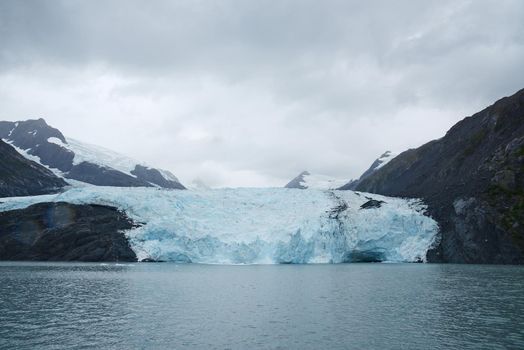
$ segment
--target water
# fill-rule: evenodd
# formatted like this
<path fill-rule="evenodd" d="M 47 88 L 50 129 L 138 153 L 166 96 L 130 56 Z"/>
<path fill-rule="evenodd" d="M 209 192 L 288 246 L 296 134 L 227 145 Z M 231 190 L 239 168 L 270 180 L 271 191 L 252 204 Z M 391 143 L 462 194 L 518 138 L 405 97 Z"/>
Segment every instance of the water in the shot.
<path fill-rule="evenodd" d="M 0 349 L 151 349 L 438 349 L 524 349 L 524 268 L 513 266 L 493 266 L 410 264 L 283 265 L 237 266 L 154 264 L 104 265 L 98 264 L 0 263 Z"/>

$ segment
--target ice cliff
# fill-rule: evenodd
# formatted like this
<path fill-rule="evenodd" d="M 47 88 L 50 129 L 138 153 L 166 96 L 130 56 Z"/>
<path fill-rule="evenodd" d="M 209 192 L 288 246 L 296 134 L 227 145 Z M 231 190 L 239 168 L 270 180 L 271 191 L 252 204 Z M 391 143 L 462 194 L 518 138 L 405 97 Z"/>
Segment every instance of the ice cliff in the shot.
<path fill-rule="evenodd" d="M 261 189 L 250 188 L 182 191 L 153 188 L 136 188 L 104 187 L 79 184 L 59 194 L 14 198 L 4 198 L 0 204 L 0 211 L 24 208 L 32 204 L 42 202 L 66 202 L 74 204 L 97 204 L 117 207 L 142 226 L 126 231 L 131 247 L 140 260 L 147 259 L 183 262 L 222 264 L 281 263 L 333 263 L 367 261 L 411 262 L 425 260 L 426 252 L 434 242 L 438 229 L 436 222 L 424 214 L 425 206 L 418 200 L 386 197 L 373 194 L 345 191 L 302 190 L 277 188 Z"/>

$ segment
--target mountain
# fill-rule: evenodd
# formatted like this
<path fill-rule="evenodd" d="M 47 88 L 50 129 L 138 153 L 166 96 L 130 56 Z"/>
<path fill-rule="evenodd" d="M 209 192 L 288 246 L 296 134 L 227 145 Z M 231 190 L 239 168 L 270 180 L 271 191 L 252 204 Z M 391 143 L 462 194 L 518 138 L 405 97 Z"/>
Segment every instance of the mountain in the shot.
<path fill-rule="evenodd" d="M 37 163 L 27 159 L 21 155 L 11 146 L 0 140 L 0 197 L 23 196 L 39 195 L 58 192 L 63 187 L 67 185 L 65 181 L 54 174 L 49 170 Z"/>
<path fill-rule="evenodd" d="M 524 263 L 524 88 L 512 96 L 503 98 L 485 109 L 457 123 L 441 138 L 430 142 L 418 148 L 405 151 L 356 185 L 356 190 L 394 196 L 423 198 L 428 205 L 429 212 L 440 224 L 440 242 L 428 255 L 429 261 L 468 263 Z"/>
<path fill-rule="evenodd" d="M 302 171 L 299 175 L 292 179 L 289 183 L 285 185 L 285 188 L 304 189 L 322 189 L 326 190 L 331 189 L 335 189 L 339 187 L 347 181 L 332 178 L 328 176 L 316 174 L 312 174 L 307 171 Z"/>
<path fill-rule="evenodd" d="M 361 182 L 372 174 L 379 169 L 386 165 L 390 161 L 398 155 L 390 151 L 386 151 L 378 158 L 374 161 L 370 167 L 362 174 L 358 180 L 352 180 L 337 189 L 344 190 L 355 190 Z"/>
<path fill-rule="evenodd" d="M 130 158 L 104 148 L 84 143 L 74 139 L 65 137 L 59 130 L 48 125 L 45 120 L 41 119 L 14 122 L 0 121 L 0 138 L 14 146 L 25 156 L 55 170 L 66 178 L 77 180 L 100 186 L 148 187 L 155 186 L 164 188 L 181 189 L 186 189 L 173 174 L 165 170 L 148 167 Z"/>

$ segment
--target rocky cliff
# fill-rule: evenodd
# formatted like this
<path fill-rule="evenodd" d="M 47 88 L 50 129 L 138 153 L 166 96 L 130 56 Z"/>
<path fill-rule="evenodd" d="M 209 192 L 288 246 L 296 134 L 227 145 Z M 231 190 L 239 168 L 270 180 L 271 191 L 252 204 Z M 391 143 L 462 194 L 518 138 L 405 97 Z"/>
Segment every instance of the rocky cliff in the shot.
<path fill-rule="evenodd" d="M 112 207 L 96 205 L 75 205 L 67 203 L 60 202 L 56 203 L 44 203 L 36 204 L 24 209 L 0 212 L 0 260 L 75 261 L 137 261 L 136 255 L 129 246 L 123 231 L 134 227 L 134 223 L 123 213 Z"/>
<path fill-rule="evenodd" d="M 429 206 L 429 212 L 440 224 L 440 243 L 428 253 L 428 261 L 467 263 L 524 263 L 524 88 L 512 96 L 504 98 L 480 112 L 457 123 L 440 139 L 432 141 L 416 149 L 411 149 L 402 153 L 358 184 L 355 190 L 377 193 L 385 195 L 423 198 Z"/>

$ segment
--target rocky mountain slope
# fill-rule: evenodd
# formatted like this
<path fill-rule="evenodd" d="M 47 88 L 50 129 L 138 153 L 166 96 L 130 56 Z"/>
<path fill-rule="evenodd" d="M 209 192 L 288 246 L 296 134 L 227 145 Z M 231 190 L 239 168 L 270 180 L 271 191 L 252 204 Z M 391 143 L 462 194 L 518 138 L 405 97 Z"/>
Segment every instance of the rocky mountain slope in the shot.
<path fill-rule="evenodd" d="M 123 231 L 136 227 L 126 215 L 112 207 L 97 205 L 77 205 L 59 202 L 57 203 L 39 203 L 23 209 L 0 212 L 0 260 L 28 260 L 51 261 L 137 261 L 136 255 L 131 249 Z"/>
<path fill-rule="evenodd" d="M 64 136 L 59 130 L 48 125 L 42 118 L 16 122 L 0 121 L 0 138 L 14 146 L 23 154 L 29 158 L 58 171 L 66 178 L 87 182 L 91 184 L 103 186 L 147 187 L 156 186 L 175 189 L 185 189 L 178 179 L 168 171 L 148 167 L 132 159 L 103 148 L 78 141 Z"/>
<path fill-rule="evenodd" d="M 461 121 L 451 128 L 444 137 L 430 142 L 416 149 L 411 149 L 402 153 L 358 184 L 356 190 L 376 193 L 385 195 L 423 198 L 429 207 L 429 212 L 440 224 L 440 243 L 428 255 L 429 261 L 469 263 L 524 263 L 524 89 L 510 97 L 506 97 L 480 112 Z"/>
<path fill-rule="evenodd" d="M 57 192 L 68 183 L 63 180 L 44 167 L 34 162 L 27 159 L 21 155 L 11 146 L 0 140 L 0 197 L 37 195 Z"/>

